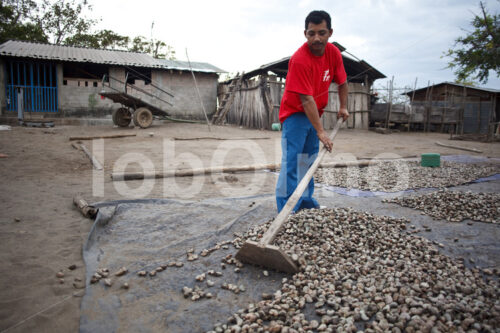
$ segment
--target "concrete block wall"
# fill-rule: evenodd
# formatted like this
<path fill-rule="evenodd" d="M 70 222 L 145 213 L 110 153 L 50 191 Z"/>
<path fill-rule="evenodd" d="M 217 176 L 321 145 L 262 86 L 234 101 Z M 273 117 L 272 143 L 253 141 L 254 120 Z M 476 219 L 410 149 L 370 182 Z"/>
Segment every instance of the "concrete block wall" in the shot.
<path fill-rule="evenodd" d="M 169 107 L 167 111 L 172 117 L 187 119 L 205 119 L 193 78 L 190 72 L 168 71 L 152 71 L 152 80 L 157 86 L 165 87 L 169 91 L 174 94 L 174 99 L 163 93 L 159 94 L 161 98 L 171 102 L 173 106 Z M 217 101 L 217 92 L 218 74 L 194 72 L 203 104 L 209 118 L 216 111 Z"/>
<path fill-rule="evenodd" d="M 143 81 L 137 79 L 135 86 L 173 104 L 171 106 L 133 89 L 128 88 L 128 93 L 144 100 L 166 111 L 170 116 L 183 119 L 205 119 L 197 93 L 193 78 L 190 72 L 169 71 L 161 70 L 152 70 L 152 82 L 157 86 L 174 94 L 174 98 L 149 85 L 145 85 Z M 72 117 L 101 117 L 110 115 L 113 109 L 120 107 L 119 103 L 114 103 L 108 99 L 102 100 L 99 93 L 103 88 L 100 81 L 97 88 L 89 81 L 87 88 L 83 79 L 66 79 L 67 85 L 59 85 L 59 116 Z M 195 73 L 201 97 L 206 111 L 209 116 L 216 110 L 218 76 L 214 74 L 202 73 Z M 121 81 L 125 81 L 125 69 L 113 66 L 109 71 L 111 77 L 117 78 Z M 111 86 L 115 89 L 123 89 L 123 84 L 110 79 Z"/>
<path fill-rule="evenodd" d="M 118 91 L 124 91 L 124 86 L 123 82 L 125 82 L 126 75 L 125 70 L 123 67 L 110 67 L 109 70 L 109 84 L 112 88 L 117 90 Z"/>
<path fill-rule="evenodd" d="M 174 98 L 162 92 L 141 80 L 136 80 L 136 87 L 151 93 L 173 104 L 173 107 L 155 99 L 142 94 L 141 98 L 149 99 L 149 102 L 166 111 L 172 117 L 184 119 L 205 119 L 192 75 L 187 71 L 163 70 L 152 70 L 152 83 L 174 94 Z M 100 93 L 103 89 L 102 82 L 97 82 L 97 87 L 93 86 L 95 80 L 89 79 L 67 78 L 63 77 L 63 66 L 59 63 L 57 67 L 58 97 L 58 113 L 44 113 L 39 115 L 46 117 L 109 117 L 113 110 L 122 106 L 107 99 L 101 99 Z M 195 74 L 204 107 L 209 116 L 216 111 L 218 75 L 213 73 L 199 73 Z M 0 115 L 4 112 L 6 107 L 4 71 L 3 60 L 0 58 Z M 109 68 L 110 76 L 124 82 L 126 74 L 125 68 L 114 66 Z M 123 91 L 123 83 L 110 79 L 110 84 L 114 90 Z M 135 94 L 133 89 L 128 89 L 128 93 Z"/>
<path fill-rule="evenodd" d="M 120 107 L 120 104 L 114 103 L 108 99 L 101 99 L 99 93 L 103 88 L 101 83 L 99 82 L 97 87 L 95 87 L 89 82 L 89 86 L 85 86 L 85 79 L 80 80 L 80 86 L 78 86 L 78 80 L 72 79 L 67 81 L 68 85 L 60 85 L 58 90 L 59 96 L 59 112 L 58 116 L 67 117 L 103 117 L 110 116 L 113 109 Z"/>

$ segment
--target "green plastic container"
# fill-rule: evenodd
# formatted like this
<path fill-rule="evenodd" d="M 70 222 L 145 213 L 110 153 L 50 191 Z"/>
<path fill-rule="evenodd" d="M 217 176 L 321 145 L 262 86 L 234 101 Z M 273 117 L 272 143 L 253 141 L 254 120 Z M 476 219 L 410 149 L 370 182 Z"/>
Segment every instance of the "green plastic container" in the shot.
<path fill-rule="evenodd" d="M 421 166 L 424 167 L 440 167 L 440 154 L 438 153 L 426 153 L 421 155 Z"/>
<path fill-rule="evenodd" d="M 281 129 L 281 123 L 273 123 L 272 126 L 272 130 L 275 131 L 280 131 Z"/>

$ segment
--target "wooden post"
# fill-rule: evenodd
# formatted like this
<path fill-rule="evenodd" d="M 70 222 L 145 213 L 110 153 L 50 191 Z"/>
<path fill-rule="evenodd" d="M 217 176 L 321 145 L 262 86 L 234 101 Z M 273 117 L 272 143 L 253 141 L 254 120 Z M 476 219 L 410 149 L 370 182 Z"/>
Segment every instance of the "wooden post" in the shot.
<path fill-rule="evenodd" d="M 445 114 L 447 110 L 447 89 L 448 85 L 446 83 L 445 86 L 445 91 L 444 106 L 442 110 L 441 123 L 440 128 L 440 132 L 442 133 L 444 128 L 444 124 Z"/>
<path fill-rule="evenodd" d="M 18 120 L 20 121 L 24 120 L 24 107 L 23 109 L 24 103 L 23 98 L 24 92 L 24 88 L 17 88 L 17 104 Z"/>
<path fill-rule="evenodd" d="M 493 94 L 493 92 L 491 97 L 492 101 L 492 105 L 491 110 L 490 121 L 500 121 L 500 119 L 496 119 L 496 110 L 497 98 L 497 94 Z"/>
<path fill-rule="evenodd" d="M 412 110 L 415 94 L 415 92 L 417 84 L 418 77 L 416 77 L 414 87 L 412 94 L 412 95 L 410 103 L 410 113 L 408 119 L 408 132 L 410 131 L 411 123 Z"/>
<path fill-rule="evenodd" d="M 450 131 L 450 141 L 453 137 L 453 132 L 457 133 L 458 120 L 459 112 L 455 112 L 454 117 L 454 126 L 453 130 Z M 456 103 L 455 99 L 456 95 L 455 91 L 455 87 L 452 88 L 451 98 L 452 96 L 451 103 L 454 108 L 456 108 Z"/>
<path fill-rule="evenodd" d="M 480 134 L 481 126 L 481 103 L 482 99 L 480 95 L 479 98 L 479 103 L 477 115 L 477 134 Z"/>
<path fill-rule="evenodd" d="M 393 85 L 394 77 L 393 75 L 390 82 L 389 95 L 389 106 L 388 111 L 386 117 L 386 121 L 385 128 L 388 129 L 389 127 L 390 118 L 392 109 L 392 101 Z"/>
<path fill-rule="evenodd" d="M 270 129 L 272 127 L 274 115 L 273 116 L 274 110 L 274 97 L 272 91 L 276 89 L 277 77 L 275 76 L 267 76 L 267 82 L 269 83 L 268 87 L 266 84 L 266 90 L 265 92 L 267 96 L 268 120 Z"/>
<path fill-rule="evenodd" d="M 432 113 L 432 106 L 433 94 L 433 90 L 434 86 L 430 86 L 429 99 L 429 105 L 427 121 L 427 128 L 426 132 L 429 132 L 430 130 L 431 119 Z"/>
<path fill-rule="evenodd" d="M 369 79 L 367 74 L 365 74 L 364 81 L 365 89 L 364 89 L 367 94 L 367 106 L 365 110 L 370 110 L 371 94 L 370 95 L 369 83 Z M 365 128 L 365 122 L 364 124 L 365 118 L 365 114 L 362 113 L 361 119 L 362 119 L 361 125 L 363 127 L 361 128 Z M 367 129 L 368 127 L 368 123 L 366 127 Z"/>
<path fill-rule="evenodd" d="M 186 55 L 186 57 L 188 61 L 189 66 L 194 82 L 195 87 L 197 94 L 199 100 L 201 105 L 201 108 L 205 117 L 209 133 L 211 131 L 210 122 L 204 106 L 203 100 L 200 93 L 195 75 L 192 68 L 190 60 L 188 54 L 187 48 L 185 49 Z"/>
<path fill-rule="evenodd" d="M 387 122 L 388 113 L 389 109 L 389 91 L 390 83 L 391 82 L 387 81 L 387 85 L 386 89 L 387 93 L 387 102 L 385 113 L 386 111 L 385 118 L 385 122 Z M 384 124 L 384 127 L 386 127 L 386 124 Z"/>
<path fill-rule="evenodd" d="M 356 127 L 356 112 L 357 114 L 356 105 L 357 94 L 354 94 L 355 97 L 354 98 L 352 103 L 351 104 L 352 116 L 352 128 L 355 129 Z M 351 100 L 349 97 L 349 101 Z"/>
<path fill-rule="evenodd" d="M 491 96 L 490 94 L 491 105 L 488 111 L 488 115 L 487 122 L 488 123 L 487 130 L 487 141 L 490 141 L 490 131 L 491 117 L 492 111 L 494 104 L 494 94 L 492 94 Z"/>
<path fill-rule="evenodd" d="M 450 106 L 453 110 L 453 115 L 451 119 L 451 120 L 455 127 L 454 126 L 453 132 L 457 131 L 456 130 L 456 126 L 458 118 L 456 117 L 458 117 L 456 97 L 457 95 L 455 87 L 453 85 L 450 95 Z"/>
<path fill-rule="evenodd" d="M 428 81 L 428 85 L 426 91 L 425 99 L 424 114 L 423 124 L 424 126 L 424 132 L 428 131 L 427 130 L 428 117 L 429 111 L 428 113 L 429 103 L 429 97 L 430 81 Z"/>
<path fill-rule="evenodd" d="M 464 133 L 464 123 L 465 105 L 466 104 L 465 102 L 467 94 L 467 91 L 465 86 L 463 87 L 462 104 L 462 109 L 460 121 L 460 135 L 463 135 Z"/>
<path fill-rule="evenodd" d="M 260 79 L 261 91 L 261 99 L 267 112 L 267 117 L 265 127 L 266 129 L 270 130 L 272 129 L 273 109 L 272 97 L 270 96 L 270 92 L 267 84 L 268 78 L 263 75 L 262 75 Z"/>

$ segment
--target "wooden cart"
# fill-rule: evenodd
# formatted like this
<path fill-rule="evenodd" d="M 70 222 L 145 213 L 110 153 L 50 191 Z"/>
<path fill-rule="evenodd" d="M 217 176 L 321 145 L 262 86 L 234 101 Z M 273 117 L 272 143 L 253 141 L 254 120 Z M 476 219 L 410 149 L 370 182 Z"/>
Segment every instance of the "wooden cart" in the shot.
<path fill-rule="evenodd" d="M 166 94 L 171 97 L 175 97 L 171 93 L 150 83 L 150 87 L 155 89 L 155 94 L 152 93 L 128 83 L 119 80 L 108 75 L 104 75 L 102 82 L 103 88 L 99 95 L 111 99 L 114 103 L 119 103 L 123 106 L 112 111 L 112 119 L 114 124 L 121 127 L 128 127 L 133 120 L 134 125 L 143 128 L 147 128 L 152 124 L 154 116 L 160 117 L 169 116 L 165 109 L 173 104 L 157 96 L 159 95 Z M 111 85 L 112 81 L 118 82 L 118 85 Z"/>

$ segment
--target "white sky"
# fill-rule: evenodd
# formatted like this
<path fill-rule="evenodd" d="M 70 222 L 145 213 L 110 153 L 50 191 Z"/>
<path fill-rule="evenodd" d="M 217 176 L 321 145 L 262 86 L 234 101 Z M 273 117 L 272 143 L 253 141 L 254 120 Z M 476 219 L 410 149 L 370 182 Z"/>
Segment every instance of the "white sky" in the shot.
<path fill-rule="evenodd" d="M 177 60 L 186 60 L 186 47 L 191 61 L 207 62 L 229 72 L 248 71 L 268 63 L 291 55 L 305 40 L 303 33 L 305 16 L 312 10 L 321 9 L 331 13 L 334 32 L 330 41 L 336 41 L 357 57 L 366 61 L 389 78 L 395 76 L 395 87 L 412 86 L 418 76 L 418 87 L 426 86 L 428 82 L 435 83 L 455 80 L 452 71 L 446 68 L 448 59 L 441 58 L 444 52 L 452 46 L 455 39 L 466 34 L 462 29 L 471 30 L 470 23 L 474 13 L 480 13 L 479 1 L 469 0 L 359 0 L 348 1 L 316 0 L 289 1 L 285 0 L 252 0 L 248 1 L 228 0 L 167 0 L 163 1 L 145 0 L 89 0 L 93 7 L 90 17 L 103 19 L 95 29 L 110 29 L 120 34 L 132 37 L 139 35 L 150 38 L 151 24 L 154 20 L 153 37 L 164 41 L 175 48 Z M 490 13 L 500 12 L 500 0 L 484 0 Z M 500 80 L 493 72 L 486 87 L 500 89 Z M 376 80 L 375 87 L 386 87 L 386 80 Z"/>

